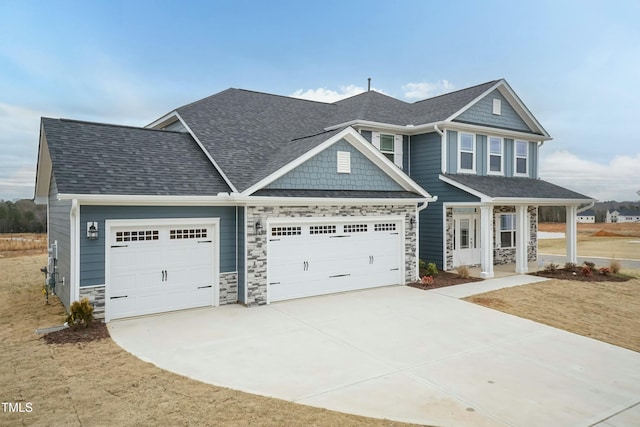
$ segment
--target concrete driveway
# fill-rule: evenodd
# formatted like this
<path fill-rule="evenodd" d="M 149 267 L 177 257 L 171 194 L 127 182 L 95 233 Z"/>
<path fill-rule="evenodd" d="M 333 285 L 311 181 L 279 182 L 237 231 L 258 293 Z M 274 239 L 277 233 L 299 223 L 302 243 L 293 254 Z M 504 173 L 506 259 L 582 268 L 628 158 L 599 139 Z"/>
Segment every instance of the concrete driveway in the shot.
<path fill-rule="evenodd" d="M 247 308 L 235 305 L 112 322 L 109 327 L 113 339 L 127 351 L 160 367 L 204 382 L 253 393 L 354 414 L 438 426 L 640 426 L 640 354 L 614 346 L 468 303 L 447 295 L 399 286 L 283 302 L 256 308 Z"/>

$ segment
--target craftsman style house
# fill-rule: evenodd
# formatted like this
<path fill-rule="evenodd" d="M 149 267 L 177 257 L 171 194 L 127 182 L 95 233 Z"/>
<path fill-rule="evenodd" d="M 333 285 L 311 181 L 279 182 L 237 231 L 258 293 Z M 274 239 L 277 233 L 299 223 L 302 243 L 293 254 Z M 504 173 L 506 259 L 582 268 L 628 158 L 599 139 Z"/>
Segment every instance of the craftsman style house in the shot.
<path fill-rule="evenodd" d="M 322 103 L 232 88 L 169 112 L 144 128 L 42 118 L 35 200 L 48 205 L 50 268 L 57 293 L 65 305 L 86 295 L 106 320 L 165 311 L 238 302 L 250 306 L 288 299 L 416 281 L 419 258 L 448 270 L 458 265 L 480 265 L 483 277 L 492 277 L 494 263 L 515 263 L 517 272 L 527 272 L 527 261 L 537 257 L 537 206 L 566 205 L 568 218 L 575 218 L 578 205 L 591 201 L 588 197 L 538 179 L 538 150 L 550 137 L 503 79 L 410 104 L 370 90 L 335 103 Z M 567 225 L 568 257 L 575 260 L 575 221 Z"/>

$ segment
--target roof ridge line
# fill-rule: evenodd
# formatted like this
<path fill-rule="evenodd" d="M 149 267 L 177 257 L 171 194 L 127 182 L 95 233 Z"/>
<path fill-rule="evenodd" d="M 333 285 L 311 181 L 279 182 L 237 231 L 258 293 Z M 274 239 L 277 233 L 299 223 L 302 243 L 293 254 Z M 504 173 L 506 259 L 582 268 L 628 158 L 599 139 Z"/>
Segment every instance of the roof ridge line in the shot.
<path fill-rule="evenodd" d="M 58 118 L 44 117 L 43 115 L 42 119 L 54 120 L 62 122 L 76 123 L 108 127 L 121 128 L 140 130 L 162 132 L 184 134 L 184 132 L 176 131 L 172 130 L 149 128 L 145 127 L 141 127 L 130 125 L 123 125 L 111 123 L 95 122 L 83 120 L 63 118 Z"/>
<path fill-rule="evenodd" d="M 460 92 L 472 89 L 481 86 L 486 85 L 491 83 L 494 84 L 504 79 L 497 79 L 495 80 L 489 81 L 460 89 L 445 93 L 413 102 L 409 105 L 414 105 L 423 102 L 433 100 L 440 97 L 447 96 Z"/>

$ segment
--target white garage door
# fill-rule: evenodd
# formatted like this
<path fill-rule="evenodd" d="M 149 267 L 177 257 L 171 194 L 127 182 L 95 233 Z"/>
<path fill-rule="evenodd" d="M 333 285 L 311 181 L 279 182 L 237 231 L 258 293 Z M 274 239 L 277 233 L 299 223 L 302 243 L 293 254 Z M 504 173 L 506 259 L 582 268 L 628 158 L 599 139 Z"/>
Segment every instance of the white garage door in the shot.
<path fill-rule="evenodd" d="M 392 221 L 382 218 L 355 221 L 328 223 L 295 223 L 271 224 L 268 228 L 269 238 L 268 249 L 268 284 L 269 300 L 274 301 L 396 284 L 402 283 L 402 254 L 401 221 Z"/>
<path fill-rule="evenodd" d="M 215 288 L 214 275 L 216 257 L 214 253 L 214 224 L 145 225 L 117 227 L 109 227 L 109 270 L 107 288 L 107 320 L 119 318 L 213 305 Z"/>

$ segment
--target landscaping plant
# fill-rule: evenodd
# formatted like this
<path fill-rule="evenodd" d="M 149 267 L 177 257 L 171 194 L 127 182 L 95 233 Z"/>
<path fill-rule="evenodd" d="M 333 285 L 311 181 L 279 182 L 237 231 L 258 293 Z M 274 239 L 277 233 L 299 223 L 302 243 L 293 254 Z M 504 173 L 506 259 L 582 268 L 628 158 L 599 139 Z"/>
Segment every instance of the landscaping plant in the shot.
<path fill-rule="evenodd" d="M 430 276 L 435 276 L 438 274 L 438 270 L 435 263 L 428 263 L 426 267 L 426 274 Z"/>
<path fill-rule="evenodd" d="M 456 271 L 460 277 L 466 279 L 470 277 L 470 274 L 468 266 L 464 265 L 459 265 L 461 266 L 456 267 Z"/>
<path fill-rule="evenodd" d="M 615 260 L 611 260 L 609 267 L 611 271 L 613 274 L 617 274 L 619 273 L 621 269 L 621 265 L 620 261 L 613 259 Z"/>
<path fill-rule="evenodd" d="M 74 301 L 71 305 L 69 313 L 66 319 L 68 326 L 73 329 L 80 328 L 85 328 L 91 325 L 94 319 L 93 312 L 94 309 L 88 298 L 84 298 L 79 301 Z"/>
<path fill-rule="evenodd" d="M 422 284 L 425 285 L 432 285 L 434 284 L 434 280 L 432 276 L 423 276 L 421 280 Z"/>

